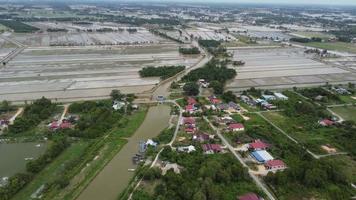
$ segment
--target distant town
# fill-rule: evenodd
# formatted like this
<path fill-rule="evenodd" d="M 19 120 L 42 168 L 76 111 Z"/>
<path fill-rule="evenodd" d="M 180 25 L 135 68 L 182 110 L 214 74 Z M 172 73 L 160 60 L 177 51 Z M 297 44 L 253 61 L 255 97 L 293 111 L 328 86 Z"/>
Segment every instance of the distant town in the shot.
<path fill-rule="evenodd" d="M 222 3 L 91 1 L 57 2 L 39 1 L 4 1 L 0 6 L 0 200 L 58 199 L 73 200 L 316 200 L 348 200 L 356 197 L 356 7 L 344 6 Z"/>

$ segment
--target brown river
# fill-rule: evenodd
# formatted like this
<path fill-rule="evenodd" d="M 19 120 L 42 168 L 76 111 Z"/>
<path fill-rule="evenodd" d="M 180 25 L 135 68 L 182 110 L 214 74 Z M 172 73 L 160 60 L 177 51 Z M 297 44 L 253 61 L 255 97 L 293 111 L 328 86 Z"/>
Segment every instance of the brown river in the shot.
<path fill-rule="evenodd" d="M 168 126 L 170 115 L 170 107 L 166 105 L 160 105 L 158 106 L 150 107 L 144 121 L 132 137 L 128 139 L 128 142 L 120 151 L 104 168 L 93 180 L 77 199 L 80 200 L 116 200 L 120 194 L 127 186 L 134 174 L 133 172 L 129 172 L 128 169 L 136 168 L 136 166 L 132 164 L 132 156 L 138 152 L 139 146 L 139 141 L 148 139 L 157 136 L 162 130 Z"/>

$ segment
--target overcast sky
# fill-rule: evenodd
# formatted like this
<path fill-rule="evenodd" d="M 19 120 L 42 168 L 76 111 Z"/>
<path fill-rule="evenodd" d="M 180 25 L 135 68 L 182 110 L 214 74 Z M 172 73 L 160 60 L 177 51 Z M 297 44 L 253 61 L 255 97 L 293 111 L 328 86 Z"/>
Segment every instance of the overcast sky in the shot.
<path fill-rule="evenodd" d="M 166 1 L 183 2 L 197 2 L 201 3 L 206 2 L 217 3 L 221 2 L 234 3 L 263 3 L 267 4 L 272 3 L 294 4 L 317 4 L 336 5 L 356 5 L 356 0 L 156 0 L 157 2 L 162 1 L 162 2 Z"/>

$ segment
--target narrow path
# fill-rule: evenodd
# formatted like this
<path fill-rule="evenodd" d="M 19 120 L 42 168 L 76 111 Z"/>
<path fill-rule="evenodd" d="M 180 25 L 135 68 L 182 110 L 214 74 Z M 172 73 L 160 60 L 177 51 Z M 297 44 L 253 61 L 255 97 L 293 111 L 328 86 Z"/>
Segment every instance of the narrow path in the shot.
<path fill-rule="evenodd" d="M 66 114 L 67 114 L 69 106 L 70 106 L 70 104 L 67 104 L 63 105 L 64 109 L 62 114 L 59 120 L 60 123 L 62 123 L 63 119 L 64 119 Z"/>
<path fill-rule="evenodd" d="M 13 125 L 15 120 L 19 115 L 23 113 L 24 109 L 25 108 L 21 107 L 19 108 L 18 108 L 17 112 L 13 115 L 15 116 L 12 116 L 9 120 L 9 124 L 12 125 Z"/>

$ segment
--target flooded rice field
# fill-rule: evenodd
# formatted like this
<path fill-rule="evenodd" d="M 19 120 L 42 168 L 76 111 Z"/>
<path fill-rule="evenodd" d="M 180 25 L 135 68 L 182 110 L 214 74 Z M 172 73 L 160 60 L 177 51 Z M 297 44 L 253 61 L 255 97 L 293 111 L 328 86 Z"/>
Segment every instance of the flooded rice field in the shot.
<path fill-rule="evenodd" d="M 119 89 L 126 93 L 139 93 L 150 89 L 159 82 L 159 78 L 141 78 L 138 73 L 139 70 L 146 66 L 179 65 L 192 66 L 199 60 L 199 56 L 193 57 L 183 56 L 178 53 L 178 47 L 174 42 L 156 45 L 126 46 L 100 47 L 29 47 L 4 67 L 0 68 L 0 100 L 20 101 L 21 100 L 33 100 L 44 96 L 53 99 L 63 100 L 64 99 L 70 99 L 74 100 L 108 96 L 113 88 Z"/>
<path fill-rule="evenodd" d="M 234 80 L 227 85 L 228 89 L 235 91 L 240 91 L 252 87 L 258 87 L 262 88 L 266 87 L 271 88 L 290 88 L 296 86 L 302 87 L 316 85 L 322 85 L 327 82 L 332 83 L 341 83 L 345 82 L 356 81 L 356 74 L 344 68 L 340 68 L 335 66 L 326 64 L 313 59 L 308 55 L 304 54 L 303 49 L 295 48 L 272 48 L 268 49 L 240 49 L 231 51 L 234 56 L 234 60 L 242 60 L 246 62 L 245 66 L 236 67 L 238 74 Z"/>
<path fill-rule="evenodd" d="M 47 144 L 43 143 L 34 143 L 30 142 L 28 143 L 0 143 L 0 178 L 3 177 L 9 177 L 17 173 L 25 171 L 25 167 L 27 162 L 32 159 L 35 159 L 45 152 Z"/>
<path fill-rule="evenodd" d="M 101 199 L 112 200 L 116 200 L 118 196 L 127 186 L 129 182 L 134 175 L 133 172 L 128 171 L 128 169 L 132 169 L 137 167 L 132 163 L 132 156 L 138 153 L 139 147 L 139 142 L 142 140 L 146 140 L 153 137 L 157 136 L 162 130 L 168 126 L 170 111 L 170 107 L 166 105 L 158 105 L 160 106 L 151 107 L 148 111 L 146 118 L 142 124 L 132 137 L 128 139 L 128 142 L 120 151 L 105 167 L 94 179 L 82 193 L 77 199 L 80 200 L 94 200 Z"/>

